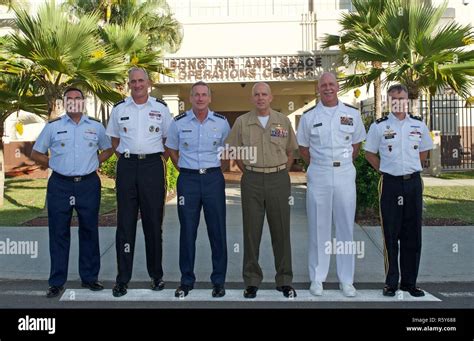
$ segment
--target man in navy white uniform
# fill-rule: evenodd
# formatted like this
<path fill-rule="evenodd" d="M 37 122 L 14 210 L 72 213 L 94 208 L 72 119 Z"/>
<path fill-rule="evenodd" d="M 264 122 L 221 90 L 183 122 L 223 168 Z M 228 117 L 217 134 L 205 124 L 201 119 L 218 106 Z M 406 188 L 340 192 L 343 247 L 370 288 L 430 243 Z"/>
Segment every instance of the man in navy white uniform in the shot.
<path fill-rule="evenodd" d="M 159 99 L 149 96 L 148 91 L 151 84 L 147 72 L 143 69 L 135 67 L 129 70 L 129 80 L 128 84 L 131 90 L 131 96 L 116 104 L 113 109 L 107 129 L 107 134 L 112 137 L 112 145 L 118 156 L 116 185 L 117 195 L 117 222 L 116 245 L 118 272 L 112 294 L 117 297 L 127 294 L 127 287 L 132 275 L 133 262 L 138 210 L 140 212 L 145 239 L 146 256 L 148 273 L 151 279 L 151 290 L 160 290 L 164 288 L 162 261 L 162 226 L 164 205 L 166 197 L 166 162 L 163 155 L 165 142 L 169 126 L 172 120 L 166 103 Z"/>
<path fill-rule="evenodd" d="M 103 290 L 103 285 L 97 280 L 100 268 L 100 257 L 98 227 L 98 220 L 101 192 L 101 183 L 96 171 L 100 164 L 111 156 L 113 152 L 110 141 L 106 135 L 103 125 L 96 119 L 83 115 L 84 103 L 84 96 L 81 90 L 76 88 L 68 88 L 64 93 L 64 106 L 66 110 L 66 114 L 49 122 L 42 131 L 35 143 L 30 158 L 46 168 L 51 168 L 53 172 L 48 182 L 47 195 L 51 268 L 49 280 L 49 287 L 46 296 L 50 298 L 60 294 L 67 279 L 70 242 L 70 227 L 73 208 L 77 212 L 79 223 L 79 274 L 82 282 L 82 286 L 94 291 Z M 49 149 L 51 155 L 46 155 Z M 103 151 L 98 155 L 98 149 Z"/>
<path fill-rule="evenodd" d="M 414 116 L 408 113 L 408 90 L 404 85 L 396 84 L 387 89 L 391 111 L 388 115 L 378 120 L 371 125 L 365 146 L 366 158 L 374 168 L 382 174 L 379 185 L 381 220 L 384 238 L 384 254 L 386 278 L 383 296 L 394 296 L 398 288 L 399 276 L 398 254 L 400 248 L 400 289 L 416 297 L 424 296 L 424 291 L 416 287 L 416 282 L 421 254 L 422 200 L 422 194 L 423 188 L 420 173 L 422 165 L 433 146 L 429 131 L 427 127 L 420 117 Z"/>
<path fill-rule="evenodd" d="M 213 285 L 212 297 L 221 297 L 225 295 L 225 282 L 227 266 L 225 189 L 225 183 L 221 168 L 220 152 L 226 138 L 230 131 L 230 127 L 225 117 L 208 109 L 211 101 L 211 92 L 209 86 L 203 82 L 197 82 L 192 86 L 190 95 L 191 109 L 175 117 L 170 127 L 166 146 L 169 150 L 171 159 L 180 172 L 177 182 L 178 206 L 178 214 L 180 222 L 180 242 L 179 261 L 181 273 L 181 283 L 175 293 L 175 297 L 183 298 L 193 289 L 196 278 L 194 273 L 195 251 L 195 245 L 202 207 L 203 209 L 212 251 L 212 262 L 213 270 L 211 276 L 211 281 Z"/>
<path fill-rule="evenodd" d="M 356 171 L 352 161 L 357 157 L 361 143 L 366 135 L 364 126 L 358 111 L 342 103 L 337 96 L 339 86 L 335 76 L 327 71 L 319 78 L 318 87 L 321 98 L 320 102 L 302 116 L 297 133 L 297 137 L 301 155 L 309 165 L 307 172 L 307 206 L 309 237 L 309 250 L 308 261 L 311 284 L 310 293 L 319 297 L 323 292 L 323 283 L 326 279 L 328 273 L 331 253 L 335 253 L 336 249 L 329 252 L 327 246 L 333 244 L 331 238 L 331 229 L 334 222 L 336 242 L 352 243 L 356 204 L 356 188 L 355 183 Z M 353 285 L 354 273 L 354 254 L 336 254 L 337 274 L 340 284 L 340 288 L 345 296 L 350 297 L 357 295 Z"/>

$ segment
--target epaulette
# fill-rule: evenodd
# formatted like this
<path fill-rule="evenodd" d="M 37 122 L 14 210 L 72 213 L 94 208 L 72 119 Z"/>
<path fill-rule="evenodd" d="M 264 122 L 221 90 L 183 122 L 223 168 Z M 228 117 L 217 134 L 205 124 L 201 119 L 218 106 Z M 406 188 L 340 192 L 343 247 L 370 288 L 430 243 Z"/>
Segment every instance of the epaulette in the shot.
<path fill-rule="evenodd" d="M 222 119 L 226 120 L 226 117 L 220 114 L 214 112 L 214 116 L 215 116 Z"/>
<path fill-rule="evenodd" d="M 383 116 L 385 117 L 382 117 L 378 119 L 374 122 L 376 122 L 376 124 L 378 124 L 384 121 L 388 120 L 388 116 Z"/>
<path fill-rule="evenodd" d="M 177 121 L 185 117 L 186 117 L 187 113 L 186 115 L 186 112 L 184 112 L 178 115 L 179 116 L 174 117 L 174 120 Z"/>
<path fill-rule="evenodd" d="M 316 106 L 312 106 L 312 107 L 303 112 L 303 114 L 304 114 L 314 109 L 315 107 Z"/>
<path fill-rule="evenodd" d="M 162 104 L 167 107 L 168 106 L 166 102 L 164 100 L 156 98 L 156 101 Z"/>
<path fill-rule="evenodd" d="M 95 121 L 99 123 L 100 123 L 102 122 L 98 119 L 94 117 L 88 116 L 89 119 Z"/>
<path fill-rule="evenodd" d="M 413 114 L 409 114 L 410 118 L 420 121 L 422 121 L 422 117 L 420 116 L 414 116 Z"/>
<path fill-rule="evenodd" d="M 55 118 L 51 120 L 48 121 L 48 123 L 52 123 L 60 120 L 61 118 L 62 117 L 58 117 L 56 118 Z"/>
<path fill-rule="evenodd" d="M 356 110 L 360 110 L 358 108 L 349 104 L 345 103 L 342 103 L 346 106 L 352 108 Z"/>
<path fill-rule="evenodd" d="M 122 100 L 120 101 L 116 103 L 115 103 L 113 107 L 115 107 L 125 102 L 125 100 Z"/>

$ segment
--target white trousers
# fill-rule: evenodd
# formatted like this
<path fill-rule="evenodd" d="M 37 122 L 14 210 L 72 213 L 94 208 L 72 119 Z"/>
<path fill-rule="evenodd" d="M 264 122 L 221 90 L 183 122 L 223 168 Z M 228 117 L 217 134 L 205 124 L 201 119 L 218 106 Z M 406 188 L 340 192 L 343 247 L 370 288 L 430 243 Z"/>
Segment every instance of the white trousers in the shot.
<path fill-rule="evenodd" d="M 356 187 L 355 183 L 356 171 L 354 165 L 350 164 L 339 167 L 318 166 L 310 164 L 307 173 L 307 198 L 306 202 L 308 221 L 309 239 L 308 260 L 310 281 L 325 282 L 328 274 L 331 254 L 336 253 L 337 275 L 340 283 L 353 284 L 354 276 L 354 254 L 341 254 L 328 245 L 334 245 L 331 235 L 332 224 L 335 225 L 335 236 L 336 242 L 352 242 L 356 207 Z"/>

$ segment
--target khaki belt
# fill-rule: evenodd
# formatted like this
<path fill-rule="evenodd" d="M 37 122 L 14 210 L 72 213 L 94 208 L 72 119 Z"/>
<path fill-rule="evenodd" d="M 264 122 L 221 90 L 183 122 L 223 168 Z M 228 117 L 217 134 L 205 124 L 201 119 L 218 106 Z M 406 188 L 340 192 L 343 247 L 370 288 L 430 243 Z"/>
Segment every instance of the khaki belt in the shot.
<path fill-rule="evenodd" d="M 285 164 L 282 165 L 274 167 L 259 167 L 245 166 L 246 169 L 253 172 L 263 173 L 267 174 L 270 173 L 274 173 L 278 172 L 287 168 L 287 165 Z"/>

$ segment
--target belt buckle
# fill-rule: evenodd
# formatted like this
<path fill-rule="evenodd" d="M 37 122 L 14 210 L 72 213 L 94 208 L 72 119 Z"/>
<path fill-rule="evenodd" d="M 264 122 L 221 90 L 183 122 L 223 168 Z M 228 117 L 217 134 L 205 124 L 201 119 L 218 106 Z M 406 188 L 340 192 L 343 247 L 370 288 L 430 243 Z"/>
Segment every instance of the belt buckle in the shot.
<path fill-rule="evenodd" d="M 403 175 L 403 180 L 407 180 L 411 178 L 411 174 L 407 174 L 409 175 Z"/>
<path fill-rule="evenodd" d="M 333 167 L 340 167 L 340 162 L 338 161 L 334 162 L 333 163 Z"/>
<path fill-rule="evenodd" d="M 207 173 L 207 169 L 203 168 L 199 169 L 199 174 L 202 174 L 200 175 L 205 174 Z"/>
<path fill-rule="evenodd" d="M 138 159 L 146 159 L 146 154 L 139 154 L 137 155 Z"/>
<path fill-rule="evenodd" d="M 80 182 L 82 179 L 82 177 L 80 176 L 76 177 L 74 177 L 73 180 L 75 182 Z"/>

